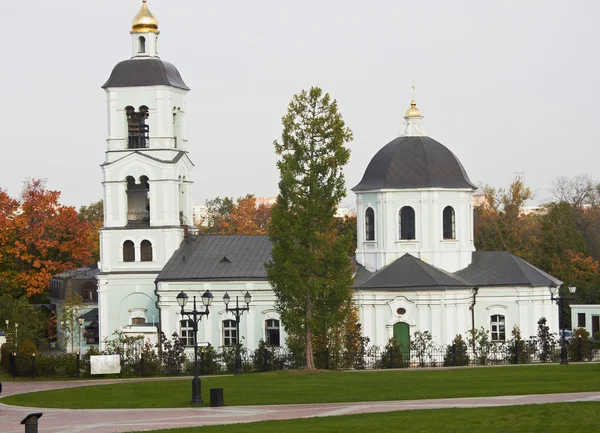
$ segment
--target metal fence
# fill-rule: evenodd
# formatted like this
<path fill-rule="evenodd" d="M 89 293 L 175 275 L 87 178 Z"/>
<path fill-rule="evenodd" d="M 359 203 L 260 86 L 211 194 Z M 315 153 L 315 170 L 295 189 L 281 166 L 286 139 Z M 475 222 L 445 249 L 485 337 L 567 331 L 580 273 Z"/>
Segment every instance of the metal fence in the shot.
<path fill-rule="evenodd" d="M 491 343 L 481 346 L 427 344 L 422 346 L 411 345 L 365 346 L 352 353 L 326 349 L 315 353 L 315 364 L 317 368 L 339 370 L 355 370 L 403 368 L 451 367 L 456 366 L 555 363 L 560 361 L 560 345 L 541 345 L 534 341 L 517 340 L 510 342 Z M 51 355 L 40 354 L 33 355 L 4 353 L 2 366 L 14 377 L 49 378 L 80 378 L 91 377 L 89 355 L 80 356 L 73 354 Z M 133 351 L 121 355 L 121 372 L 117 377 L 138 377 L 192 375 L 193 371 L 193 355 L 185 353 L 164 353 Z M 305 354 L 278 347 L 262 347 L 254 351 L 241 350 L 243 372 L 260 372 L 278 370 L 298 369 L 305 367 Z M 235 368 L 235 350 L 232 346 L 201 351 L 199 358 L 199 371 L 201 375 L 209 375 L 233 373 Z M 582 339 L 574 339 L 568 346 L 568 361 L 573 362 L 600 361 L 600 343 Z"/>

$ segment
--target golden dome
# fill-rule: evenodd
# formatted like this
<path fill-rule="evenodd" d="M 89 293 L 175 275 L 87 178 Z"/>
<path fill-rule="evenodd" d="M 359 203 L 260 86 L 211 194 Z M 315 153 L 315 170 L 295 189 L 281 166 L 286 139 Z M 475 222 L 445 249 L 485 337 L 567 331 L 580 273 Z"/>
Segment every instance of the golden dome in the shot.
<path fill-rule="evenodd" d="M 416 103 L 414 99 L 413 99 L 411 103 L 411 107 L 406 111 L 405 116 L 405 117 L 409 118 L 422 117 L 420 110 L 416 107 Z"/>
<path fill-rule="evenodd" d="M 143 5 L 141 9 L 138 13 L 133 20 L 131 33 L 141 33 L 146 32 L 159 33 L 158 28 L 158 21 L 153 15 L 148 8 L 146 4 L 146 0 L 143 0 Z"/>

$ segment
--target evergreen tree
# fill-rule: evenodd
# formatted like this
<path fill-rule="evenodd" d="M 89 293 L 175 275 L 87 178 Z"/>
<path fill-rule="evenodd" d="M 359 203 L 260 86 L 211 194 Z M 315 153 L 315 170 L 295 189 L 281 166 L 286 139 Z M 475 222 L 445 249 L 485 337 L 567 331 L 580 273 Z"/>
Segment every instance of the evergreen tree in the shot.
<path fill-rule="evenodd" d="M 342 169 L 349 159 L 350 150 L 344 145 L 352 140 L 352 131 L 346 127 L 338 110 L 337 102 L 317 86 L 294 96 L 289 105 L 287 114 L 282 118 L 283 128 L 281 142 L 274 141 L 275 150 L 279 158 L 277 165 L 280 171 L 279 194 L 271 214 L 270 237 L 273 244 L 272 261 L 267 267 L 267 275 L 277 297 L 276 307 L 290 336 L 304 341 L 307 369 L 314 369 L 313 344 L 313 335 L 326 332 L 331 328 L 342 325 L 347 309 L 341 308 L 351 301 L 352 268 L 348 252 L 348 237 L 338 235 L 334 221 L 336 207 L 345 195 L 345 184 Z"/>

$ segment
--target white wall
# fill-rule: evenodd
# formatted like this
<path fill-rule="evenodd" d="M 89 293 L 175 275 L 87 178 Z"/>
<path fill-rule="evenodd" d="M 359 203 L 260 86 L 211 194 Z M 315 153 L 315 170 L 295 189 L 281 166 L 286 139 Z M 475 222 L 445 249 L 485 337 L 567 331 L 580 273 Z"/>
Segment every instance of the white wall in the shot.
<path fill-rule="evenodd" d="M 269 284 L 265 281 L 248 282 L 231 281 L 221 282 L 162 282 L 158 284 L 159 305 L 161 309 L 161 323 L 162 331 L 169 338 L 175 331 L 180 335 L 180 321 L 182 317 L 175 297 L 183 290 L 190 297 L 185 310 L 193 309 L 192 296 L 197 296 L 197 310 L 204 310 L 201 298 L 202 294 L 208 290 L 213 294 L 214 300 L 208 316 L 203 317 L 199 325 L 198 342 L 207 342 L 216 347 L 223 346 L 223 333 L 222 324 L 224 320 L 235 320 L 234 314 L 225 311 L 223 297 L 226 292 L 231 296 L 229 307 L 235 307 L 236 297 L 239 297 L 240 307 L 245 307 L 243 297 L 247 290 L 251 295 L 250 311 L 244 312 L 240 320 L 240 329 L 241 343 L 250 350 L 256 350 L 260 339 L 266 340 L 265 327 L 265 321 L 271 319 L 281 320 L 274 308 L 275 296 Z M 283 347 L 287 335 L 280 320 L 280 341 Z"/>
<path fill-rule="evenodd" d="M 473 189 L 429 189 L 385 190 L 370 192 L 357 192 L 357 243 L 356 260 L 372 272 L 382 268 L 406 253 L 411 254 L 427 263 L 452 273 L 469 266 L 474 249 L 473 224 Z M 401 240 L 399 233 L 399 212 L 403 206 L 411 206 L 415 212 L 416 240 Z M 455 212 L 455 239 L 450 240 L 443 239 L 442 228 L 442 212 L 446 206 L 452 206 Z M 370 206 L 375 212 L 375 241 L 367 241 L 365 234 L 365 212 Z"/>
<path fill-rule="evenodd" d="M 473 300 L 473 290 L 422 290 L 406 291 L 374 290 L 355 290 L 354 303 L 359 306 L 359 313 L 364 335 L 370 338 L 371 344 L 384 345 L 393 335 L 393 325 L 398 322 L 404 322 L 410 325 L 410 333 L 430 331 L 436 343 L 450 344 L 457 334 L 461 334 L 465 339 L 472 326 L 470 306 Z M 505 316 L 506 340 L 511 339 L 511 331 L 516 324 L 520 329 L 522 338 L 528 338 L 537 333 L 537 321 L 542 317 L 547 317 L 550 332 L 558 332 L 558 307 L 546 296 L 547 288 L 508 287 L 494 287 L 492 288 L 480 288 L 477 293 L 475 307 L 475 328 L 479 329 L 483 326 L 485 330 L 490 331 L 491 316 L 498 314 Z M 401 316 L 396 312 L 403 307 L 407 312 Z"/>
<path fill-rule="evenodd" d="M 570 305 L 571 311 L 572 330 L 579 328 L 578 323 L 578 314 L 585 314 L 585 325 L 584 329 L 588 332 L 593 339 L 592 318 L 594 316 L 600 317 L 600 305 L 594 304 L 588 305 Z"/>

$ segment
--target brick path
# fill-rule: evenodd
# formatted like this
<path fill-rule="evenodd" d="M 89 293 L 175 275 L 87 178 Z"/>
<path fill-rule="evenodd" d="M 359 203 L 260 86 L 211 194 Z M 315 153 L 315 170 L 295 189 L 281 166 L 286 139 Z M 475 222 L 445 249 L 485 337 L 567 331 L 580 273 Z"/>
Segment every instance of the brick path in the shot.
<path fill-rule="evenodd" d="M 25 429 L 19 423 L 29 412 L 43 412 L 40 422 L 40 433 L 106 433 L 125 432 L 208 425 L 312 417 L 333 416 L 364 413 L 422 409 L 483 407 L 585 401 L 600 401 L 600 392 L 577 393 L 469 398 L 399 401 L 285 405 L 269 406 L 246 406 L 161 409 L 121 409 L 83 410 L 27 408 L 3 405 L 0 398 L 0 432 L 5 433 L 21 433 Z M 104 380 L 100 381 L 40 382 L 5 382 L 2 397 L 14 394 L 95 384 L 106 384 L 127 382 L 125 380 Z"/>

